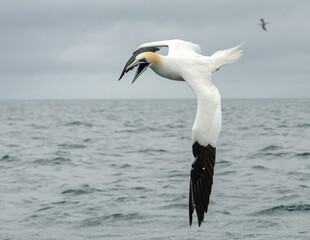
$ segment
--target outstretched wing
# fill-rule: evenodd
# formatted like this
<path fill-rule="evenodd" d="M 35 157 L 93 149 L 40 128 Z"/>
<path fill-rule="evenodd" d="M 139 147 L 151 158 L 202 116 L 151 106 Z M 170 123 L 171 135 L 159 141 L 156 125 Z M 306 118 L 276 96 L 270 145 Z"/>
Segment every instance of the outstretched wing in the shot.
<path fill-rule="evenodd" d="M 199 227 L 204 219 L 204 214 L 207 213 L 212 187 L 216 153 L 216 146 L 221 128 L 221 100 L 220 95 L 216 87 L 211 82 L 211 75 L 206 75 L 201 80 L 197 74 L 193 74 L 192 76 L 186 76 L 185 79 L 187 83 L 191 86 L 197 98 L 197 111 L 195 121 L 192 130 L 192 138 L 193 142 L 192 149 L 193 153 L 192 155 L 190 179 L 189 194 L 189 223 L 192 224 L 193 217 L 192 216 L 195 209 L 196 211 Z M 208 82 L 210 84 L 204 84 Z"/>
<path fill-rule="evenodd" d="M 192 149 L 193 152 L 191 166 L 189 200 L 189 212 L 190 226 L 192 222 L 192 215 L 195 209 L 196 209 L 199 227 L 204 219 L 204 213 L 207 213 L 208 209 L 209 201 L 212 188 L 216 153 L 216 145 L 219 135 L 221 127 L 221 109 L 220 96 L 216 88 L 214 86 L 208 91 L 206 91 L 202 94 L 197 96 L 198 102 L 196 118 L 192 131 L 193 144 Z"/>

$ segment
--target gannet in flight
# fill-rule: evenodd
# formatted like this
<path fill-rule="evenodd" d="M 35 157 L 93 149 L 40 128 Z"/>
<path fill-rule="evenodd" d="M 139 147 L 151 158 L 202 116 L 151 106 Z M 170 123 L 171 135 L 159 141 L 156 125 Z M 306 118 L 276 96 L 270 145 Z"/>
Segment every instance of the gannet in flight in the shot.
<path fill-rule="evenodd" d="M 207 213 L 213 180 L 216 151 L 216 146 L 221 127 L 221 98 L 218 89 L 212 84 L 211 77 L 212 73 L 217 70 L 223 65 L 232 63 L 240 59 L 243 50 L 239 50 L 243 43 L 233 48 L 217 51 L 211 56 L 205 56 L 201 55 L 201 49 L 199 45 L 181 40 L 168 40 L 142 44 L 133 54 L 126 64 L 120 76 L 119 80 L 130 70 L 138 66 L 132 83 L 149 67 L 156 73 L 161 76 L 172 80 L 185 81 L 193 91 L 197 98 L 197 109 L 196 116 L 192 130 L 192 150 L 190 180 L 189 191 L 189 223 L 192 224 L 192 216 L 195 208 L 197 215 L 199 227 L 204 219 L 204 213 Z M 164 56 L 154 53 L 164 47 L 169 47 L 168 55 Z"/>
<path fill-rule="evenodd" d="M 265 22 L 263 18 L 260 19 L 261 22 L 257 24 L 261 25 L 263 30 L 267 31 L 266 27 L 265 27 L 268 23 L 269 22 Z"/>

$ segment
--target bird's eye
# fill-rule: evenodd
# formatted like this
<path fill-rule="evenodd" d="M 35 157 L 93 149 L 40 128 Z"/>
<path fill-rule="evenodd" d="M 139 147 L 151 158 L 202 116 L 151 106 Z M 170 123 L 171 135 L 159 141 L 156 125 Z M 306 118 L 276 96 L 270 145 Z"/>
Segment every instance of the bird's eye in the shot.
<path fill-rule="evenodd" d="M 142 59 L 140 59 L 139 62 L 143 63 L 147 63 L 146 59 L 144 58 Z"/>

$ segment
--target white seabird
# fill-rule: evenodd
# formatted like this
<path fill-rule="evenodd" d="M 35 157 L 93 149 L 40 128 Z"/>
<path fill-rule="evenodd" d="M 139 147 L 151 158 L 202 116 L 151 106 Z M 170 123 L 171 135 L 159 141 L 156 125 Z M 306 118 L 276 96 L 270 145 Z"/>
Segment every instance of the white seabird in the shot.
<path fill-rule="evenodd" d="M 133 54 L 127 62 L 120 76 L 119 80 L 130 70 L 138 66 L 132 83 L 149 67 L 156 73 L 161 76 L 173 80 L 184 81 L 190 86 L 197 98 L 197 109 L 196 116 L 192 130 L 192 151 L 190 181 L 189 192 L 189 223 L 192 224 L 192 214 L 196 208 L 199 227 L 204 219 L 204 213 L 207 213 L 212 186 L 216 152 L 216 146 L 221 127 L 221 98 L 218 89 L 212 84 L 211 77 L 212 73 L 217 70 L 223 65 L 235 62 L 241 58 L 243 52 L 240 49 L 243 43 L 233 48 L 217 51 L 211 56 L 205 56 L 201 55 L 201 49 L 199 45 L 181 40 L 168 40 L 142 44 Z M 169 47 L 168 55 L 164 56 L 154 53 L 164 47 Z"/>

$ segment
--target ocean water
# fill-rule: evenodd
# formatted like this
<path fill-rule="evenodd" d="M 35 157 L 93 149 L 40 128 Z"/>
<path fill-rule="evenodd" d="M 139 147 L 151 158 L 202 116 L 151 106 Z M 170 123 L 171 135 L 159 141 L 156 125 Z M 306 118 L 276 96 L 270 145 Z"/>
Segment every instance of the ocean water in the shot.
<path fill-rule="evenodd" d="M 223 125 L 217 148 L 214 182 L 209 209 L 202 226 L 198 227 L 196 216 L 190 228 L 188 217 L 188 194 L 191 148 L 191 130 L 196 110 L 196 100 L 152 100 L 14 101 L 0 101 L 0 239 L 67 239 L 212 239 L 310 239 L 310 99 L 244 100 L 222 100 L 223 114 Z"/>

